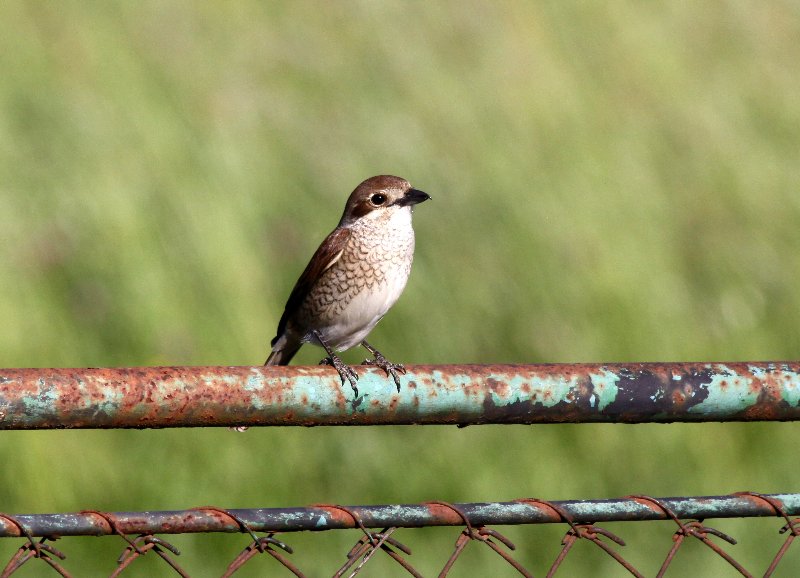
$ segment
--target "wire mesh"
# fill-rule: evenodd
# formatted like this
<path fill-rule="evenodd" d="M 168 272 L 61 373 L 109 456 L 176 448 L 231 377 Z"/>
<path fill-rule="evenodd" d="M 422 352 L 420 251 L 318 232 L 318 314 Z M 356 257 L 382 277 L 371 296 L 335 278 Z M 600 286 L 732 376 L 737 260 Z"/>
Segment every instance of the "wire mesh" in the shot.
<path fill-rule="evenodd" d="M 330 572 L 333 577 L 356 576 L 368 567 L 376 556 L 387 556 L 402 576 L 449 575 L 468 547 L 485 549 L 496 563 L 526 577 L 534 576 L 517 555 L 518 546 L 495 526 L 550 524 L 564 524 L 565 528 L 556 557 L 547 565 L 545 576 L 557 576 L 580 542 L 590 544 L 614 561 L 621 571 L 634 576 L 666 576 L 677 556 L 690 541 L 702 544 L 705 555 L 719 557 L 734 575 L 771 577 L 781 564 L 800 531 L 800 494 L 765 495 L 749 491 L 721 496 L 663 498 L 635 495 L 613 500 L 559 501 L 525 498 L 510 502 L 455 504 L 443 501 L 383 506 L 350 506 L 319 504 L 304 508 L 231 510 L 208 505 L 184 511 L 115 513 L 92 510 L 72 514 L 14 515 L 0 513 L 1 536 L 23 538 L 0 574 L 0 578 L 11 576 L 28 564 L 46 565 L 61 576 L 71 576 L 65 562 L 67 556 L 52 544 L 62 536 L 116 535 L 122 542 L 122 552 L 109 576 L 122 576 L 138 559 L 148 554 L 163 561 L 163 570 L 182 576 L 192 575 L 179 560 L 180 550 L 162 535 L 203 532 L 239 532 L 247 538 L 242 548 L 227 566 L 214 575 L 229 576 L 265 557 L 274 563 L 261 569 L 274 575 L 309 576 L 302 570 L 304 554 L 290 546 L 291 532 L 357 529 L 360 535 L 344 556 L 345 562 Z M 733 518 L 777 517 L 775 549 L 766 569 L 749 569 L 731 552 L 737 541 L 731 536 L 706 522 L 708 518 Z M 663 519 L 674 524 L 674 531 L 664 534 L 664 555 L 657 568 L 643 568 L 634 564 L 624 550 L 626 543 L 623 537 L 601 525 L 610 522 L 641 522 Z M 456 530 L 454 544 L 441 567 L 425 574 L 415 565 L 411 549 L 400 540 L 399 533 L 430 526 L 446 526 Z M 316 550 L 304 556 L 317 556 Z"/>

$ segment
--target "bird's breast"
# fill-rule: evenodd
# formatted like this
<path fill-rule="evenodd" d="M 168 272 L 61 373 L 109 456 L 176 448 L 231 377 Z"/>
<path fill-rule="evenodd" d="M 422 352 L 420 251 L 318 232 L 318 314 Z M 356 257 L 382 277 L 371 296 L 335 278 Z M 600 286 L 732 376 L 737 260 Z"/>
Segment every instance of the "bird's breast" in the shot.
<path fill-rule="evenodd" d="M 405 230 L 371 228 L 363 230 L 354 230 L 339 260 L 323 274 L 310 293 L 303 308 L 310 329 L 319 331 L 330 345 L 339 350 L 347 349 L 360 343 L 397 300 L 404 289 L 408 279 L 413 259 L 414 245 L 413 230 L 410 226 Z"/>

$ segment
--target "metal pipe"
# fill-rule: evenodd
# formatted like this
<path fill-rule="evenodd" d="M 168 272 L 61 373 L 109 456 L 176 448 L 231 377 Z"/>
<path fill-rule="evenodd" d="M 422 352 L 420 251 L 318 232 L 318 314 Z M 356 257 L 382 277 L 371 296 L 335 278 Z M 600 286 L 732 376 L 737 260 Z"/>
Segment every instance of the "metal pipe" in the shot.
<path fill-rule="evenodd" d="M 472 526 L 565 523 L 569 517 L 573 522 L 593 522 L 667 520 L 674 516 L 678 519 L 694 519 L 790 516 L 800 515 L 800 494 L 732 494 L 723 496 L 663 498 L 629 497 L 617 499 L 549 502 L 531 499 L 508 502 L 448 504 L 441 502 L 417 504 L 343 507 L 320 505 L 310 507 L 226 510 L 209 506 L 189 510 L 115 513 L 87 512 L 60 514 L 17 515 L 13 516 L 32 536 L 50 536 L 109 535 L 114 533 L 114 526 L 122 534 L 166 534 L 212 532 L 278 532 L 311 531 L 357 528 L 359 519 L 366 528 L 444 526 L 465 526 L 463 514 Z M 0 513 L 0 537 L 19 537 L 24 534 L 11 520 Z"/>
<path fill-rule="evenodd" d="M 728 421 L 783 421 L 800 419 L 800 362 L 740 362 L 732 363 L 669 363 L 410 366 L 401 379 L 400 393 L 380 369 L 359 366 L 359 398 L 330 367 L 160 367 L 85 369 L 0 369 L 0 429 L 101 428 L 148 428 L 218 426 L 456 424 L 462 425 L 603 422 L 618 423 Z"/>

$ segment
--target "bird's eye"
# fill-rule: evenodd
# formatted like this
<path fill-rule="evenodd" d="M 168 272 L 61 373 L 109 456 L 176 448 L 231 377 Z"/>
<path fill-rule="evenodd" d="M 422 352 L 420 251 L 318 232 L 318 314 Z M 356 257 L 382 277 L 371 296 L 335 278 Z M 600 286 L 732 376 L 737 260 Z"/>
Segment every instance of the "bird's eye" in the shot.
<path fill-rule="evenodd" d="M 370 199 L 373 204 L 376 205 L 381 205 L 385 203 L 387 199 L 388 198 L 384 195 L 379 193 L 372 195 L 371 199 Z"/>

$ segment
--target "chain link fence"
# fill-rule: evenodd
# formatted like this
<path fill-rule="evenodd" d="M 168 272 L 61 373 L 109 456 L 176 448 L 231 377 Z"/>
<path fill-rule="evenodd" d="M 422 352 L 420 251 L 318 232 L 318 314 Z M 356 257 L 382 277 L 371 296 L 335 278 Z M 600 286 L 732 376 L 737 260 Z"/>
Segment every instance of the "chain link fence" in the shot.
<path fill-rule="evenodd" d="M 454 548 L 436 575 L 447 576 L 470 543 L 491 551 L 499 565 L 506 565 L 522 576 L 530 577 L 535 575 L 515 557 L 517 546 L 495 527 L 528 524 L 563 524 L 567 527 L 558 553 L 544 575 L 554 577 L 580 541 L 593 545 L 616 562 L 621 570 L 633 576 L 664 576 L 687 540 L 703 544 L 709 556 L 719 556 L 735 574 L 773 576 L 800 530 L 800 494 L 772 495 L 744 492 L 729 495 L 657 499 L 643 494 L 614 500 L 552 502 L 528 497 L 510 502 L 455 504 L 439 501 L 411 505 L 351 506 L 320 504 L 304 508 L 231 510 L 210 506 L 181 511 L 116 513 L 94 511 L 64 514 L 14 516 L 0 513 L 0 536 L 23 538 L 23 542 L 6 564 L 0 577 L 11 576 L 31 561 L 38 560 L 62 576 L 71 576 L 64 563 L 66 555 L 52 544 L 60 537 L 117 535 L 125 544 L 110 577 L 122 575 L 137 559 L 149 553 L 179 576 L 191 575 L 177 559 L 181 552 L 162 535 L 201 532 L 242 532 L 249 540 L 241 551 L 219 575 L 230 576 L 259 557 L 271 558 L 278 566 L 262 569 L 274 575 L 308 576 L 302 569 L 304 556 L 314 556 L 315 552 L 296 552 L 290 545 L 292 532 L 358 529 L 361 535 L 345 555 L 345 563 L 331 573 L 336 577 L 358 575 L 377 554 L 391 557 L 401 574 L 419 577 L 424 575 L 414 564 L 411 549 L 400 541 L 401 530 L 431 526 L 457 527 Z M 731 552 L 735 538 L 705 522 L 710 518 L 750 517 L 777 517 L 774 552 L 767 569 L 756 571 L 745 567 Z M 600 524 L 608 522 L 639 522 L 665 519 L 673 523 L 673 533 L 664 533 L 665 556 L 656 570 L 648 572 L 635 566 L 624 554 L 625 540 Z"/>
<path fill-rule="evenodd" d="M 321 368 L 192 368 L 56 369 L 0 370 L 0 429 L 295 425 L 345 425 L 439 423 L 469 425 L 485 423 L 640 422 L 778 420 L 800 419 L 800 365 L 783 363 L 503 366 L 446 366 L 409 368 L 398 394 L 376 370 L 363 369 L 361 378 L 371 393 L 350 400 L 332 370 Z M 331 576 L 354 576 L 375 565 L 376 556 L 390 558 L 400 576 L 447 575 L 461 563 L 466 548 L 482 548 L 501 565 L 524 577 L 535 574 L 521 561 L 520 551 L 543 548 L 540 542 L 520 544 L 520 549 L 498 527 L 564 524 L 558 554 L 535 575 L 557 576 L 582 541 L 614 561 L 622 573 L 637 576 L 663 576 L 673 567 L 677 554 L 693 541 L 709 555 L 721 559 L 734 576 L 772 576 L 781 568 L 800 528 L 800 493 L 766 494 L 743 492 L 720 496 L 664 498 L 636 495 L 610 500 L 550 501 L 529 497 L 508 502 L 455 504 L 442 501 L 378 506 L 313 505 L 308 507 L 236 510 L 207 506 L 186 510 L 155 512 L 106 512 L 91 510 L 74 513 L 21 515 L 0 512 L 0 537 L 22 540 L 0 573 L 1 578 L 38 565 L 37 576 L 47 566 L 52 573 L 70 577 L 65 555 L 54 543 L 65 536 L 116 536 L 123 549 L 110 576 L 127 574 L 144 555 L 163 561 L 163 572 L 189 577 L 177 548 L 162 536 L 186 533 L 243 533 L 247 543 L 229 564 L 212 575 L 229 576 L 266 558 L 272 559 L 269 575 L 305 576 L 303 559 L 316 553 L 293 551 L 291 533 L 354 530 L 360 534 L 339 568 L 332 562 Z M 708 519 L 776 517 L 773 552 L 766 568 L 749 568 L 733 554 L 734 537 L 707 523 Z M 625 538 L 608 529 L 607 523 L 661 521 L 673 526 L 664 536 L 664 557 L 644 567 L 625 553 Z M 445 527 L 454 534 L 454 546 L 439 568 L 420 570 L 403 538 L 416 528 Z"/>

